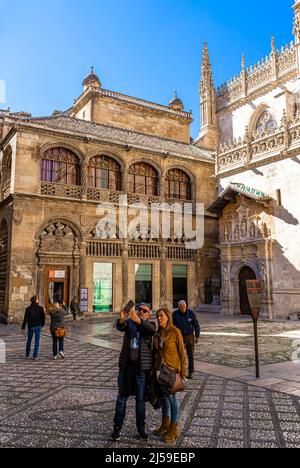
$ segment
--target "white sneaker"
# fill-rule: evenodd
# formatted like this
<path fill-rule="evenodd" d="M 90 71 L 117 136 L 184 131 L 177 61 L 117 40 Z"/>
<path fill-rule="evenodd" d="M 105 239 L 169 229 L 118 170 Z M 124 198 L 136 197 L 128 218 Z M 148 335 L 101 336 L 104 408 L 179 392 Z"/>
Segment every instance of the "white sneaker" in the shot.
<path fill-rule="evenodd" d="M 54 356 L 53 359 L 53 360 L 57 360 L 58 358 L 58 356 Z"/>
<path fill-rule="evenodd" d="M 65 356 L 63 352 L 61 352 L 59 353 L 61 358 L 64 359 L 65 359 Z"/>

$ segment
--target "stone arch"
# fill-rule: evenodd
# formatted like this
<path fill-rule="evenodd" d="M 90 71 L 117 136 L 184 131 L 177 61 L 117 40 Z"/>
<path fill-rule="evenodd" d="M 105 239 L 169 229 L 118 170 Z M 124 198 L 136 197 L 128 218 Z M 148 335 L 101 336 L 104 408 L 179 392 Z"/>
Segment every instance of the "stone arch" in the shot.
<path fill-rule="evenodd" d="M 63 286 L 65 302 L 69 304 L 72 298 L 79 295 L 79 288 L 85 286 L 86 276 L 86 246 L 84 239 L 83 232 L 76 222 L 69 218 L 56 216 L 45 220 L 37 231 L 35 238 L 36 248 L 36 291 L 48 313 L 50 305 L 49 286 L 51 282 L 49 274 L 54 270 L 63 270 L 65 274 L 63 281 Z"/>
<path fill-rule="evenodd" d="M 58 217 L 51 217 L 45 220 L 42 225 L 41 225 L 37 231 L 35 239 L 37 241 L 39 240 L 42 234 L 48 226 L 50 226 L 53 224 L 58 224 L 58 223 L 67 225 L 68 226 L 73 230 L 81 244 L 84 240 L 84 235 L 82 230 L 76 221 L 75 221 L 70 218 L 66 217 L 62 217 L 56 216 Z"/>
<path fill-rule="evenodd" d="M 191 185 L 191 200 L 194 200 L 196 195 L 196 182 L 195 175 L 189 169 L 184 166 L 180 164 L 175 164 L 166 168 L 163 174 L 163 176 L 166 180 L 168 173 L 173 170 L 179 170 L 183 172 L 189 177 Z"/>
<path fill-rule="evenodd" d="M 259 269 L 258 261 L 256 258 L 252 260 L 243 261 L 239 263 L 233 265 L 233 266 L 230 273 L 230 277 L 231 281 L 234 281 L 238 279 L 241 272 L 243 268 L 247 267 L 253 270 L 257 278 L 261 277 L 260 276 Z"/>
<path fill-rule="evenodd" d="M 157 171 L 159 179 L 161 177 L 163 173 L 163 169 L 162 168 L 157 162 L 150 158 L 145 156 L 141 157 L 139 157 L 137 156 L 128 162 L 127 166 L 128 170 L 134 165 L 138 163 L 142 163 L 147 164 L 151 166 Z"/>
<path fill-rule="evenodd" d="M 269 111 L 270 113 L 274 118 L 278 126 L 278 119 L 277 119 L 275 110 L 273 107 L 266 103 L 261 103 L 253 113 L 250 119 L 249 124 L 249 129 L 251 133 L 256 134 L 257 130 L 256 127 L 259 119 L 262 115 L 264 112 Z"/>
<path fill-rule="evenodd" d="M 89 165 L 92 159 L 97 156 L 106 156 L 113 159 L 114 160 L 120 165 L 121 171 L 124 171 L 126 164 L 123 158 L 119 155 L 115 153 L 110 151 L 104 150 L 98 149 L 100 150 L 94 150 L 88 153 L 87 157 L 86 158 L 87 164 Z"/>
<path fill-rule="evenodd" d="M 53 148 L 63 148 L 73 152 L 78 158 L 81 165 L 85 160 L 86 158 L 84 153 L 76 146 L 68 142 L 66 142 L 59 140 L 57 140 L 50 143 L 43 144 L 40 148 L 40 159 L 42 160 L 45 153 L 49 150 Z"/>

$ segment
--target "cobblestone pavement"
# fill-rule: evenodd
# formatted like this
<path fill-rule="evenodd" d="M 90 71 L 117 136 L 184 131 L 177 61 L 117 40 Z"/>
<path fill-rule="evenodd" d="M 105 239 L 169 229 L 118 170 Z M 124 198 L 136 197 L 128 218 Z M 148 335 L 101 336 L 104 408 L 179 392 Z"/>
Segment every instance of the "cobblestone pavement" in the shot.
<path fill-rule="evenodd" d="M 36 362 L 24 359 L 24 337 L 13 327 L 0 327 L 0 338 L 5 340 L 7 347 L 7 365 L 0 365 L 0 390 L 2 397 L 0 401 L 0 447 L 94 447 L 139 448 L 142 444 L 135 439 L 134 401 L 130 401 L 122 440 L 116 445 L 109 440 L 117 391 L 116 387 L 118 352 L 89 344 L 67 339 L 66 346 L 67 361 L 51 361 L 51 338 L 45 334 L 43 338 L 40 359 Z M 189 448 L 200 447 L 300 447 L 300 397 L 286 395 L 223 378 L 197 373 L 194 380 L 189 383 L 186 392 L 180 396 L 181 408 L 181 426 L 182 434 L 176 446 Z M 148 408 L 148 429 L 150 433 L 157 425 L 160 419 L 160 413 Z M 165 447 L 162 441 L 151 435 L 149 444 L 141 446 L 154 448 Z"/>

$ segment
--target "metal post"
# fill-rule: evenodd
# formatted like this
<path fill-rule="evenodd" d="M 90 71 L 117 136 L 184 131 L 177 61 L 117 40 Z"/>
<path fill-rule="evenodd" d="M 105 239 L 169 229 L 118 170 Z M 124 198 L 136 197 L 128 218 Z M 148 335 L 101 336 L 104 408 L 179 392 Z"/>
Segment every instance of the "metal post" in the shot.
<path fill-rule="evenodd" d="M 253 321 L 254 327 L 254 331 L 255 349 L 255 353 L 256 371 L 256 378 L 259 379 L 260 377 L 260 367 L 259 354 L 258 335 L 258 321 L 254 319 Z"/>

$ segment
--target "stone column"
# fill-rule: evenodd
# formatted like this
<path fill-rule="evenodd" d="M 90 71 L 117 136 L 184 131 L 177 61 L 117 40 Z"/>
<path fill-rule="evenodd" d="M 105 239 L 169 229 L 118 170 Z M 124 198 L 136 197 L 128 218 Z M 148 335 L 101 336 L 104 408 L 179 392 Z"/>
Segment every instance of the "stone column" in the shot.
<path fill-rule="evenodd" d="M 167 248 L 165 243 L 163 242 L 160 248 L 160 305 L 162 306 L 167 305 Z"/>
<path fill-rule="evenodd" d="M 79 275 L 79 287 L 82 288 L 86 288 L 86 283 L 87 255 L 87 244 L 88 243 L 84 242 L 81 244 L 80 251 L 80 256 Z"/>
<path fill-rule="evenodd" d="M 129 168 L 126 166 L 125 166 L 122 173 L 122 180 L 121 189 L 124 194 L 127 194 L 128 192 L 128 184 Z"/>
<path fill-rule="evenodd" d="M 128 297 L 128 282 L 129 278 L 128 271 L 128 258 L 129 250 L 128 243 L 129 242 L 125 241 L 122 248 L 122 308 L 124 308 L 128 302 L 129 298 Z"/>
<path fill-rule="evenodd" d="M 162 174 L 160 180 L 160 187 L 159 192 L 161 204 L 162 203 L 164 202 L 166 197 L 165 198 L 166 184 L 166 175 L 164 174 Z"/>
<path fill-rule="evenodd" d="M 43 266 L 39 266 L 37 270 L 37 294 L 39 297 L 40 303 L 45 306 L 45 273 L 44 268 Z"/>
<path fill-rule="evenodd" d="M 87 179 L 88 169 L 88 165 L 87 161 L 83 161 L 81 165 L 81 199 L 83 200 L 87 200 Z"/>

